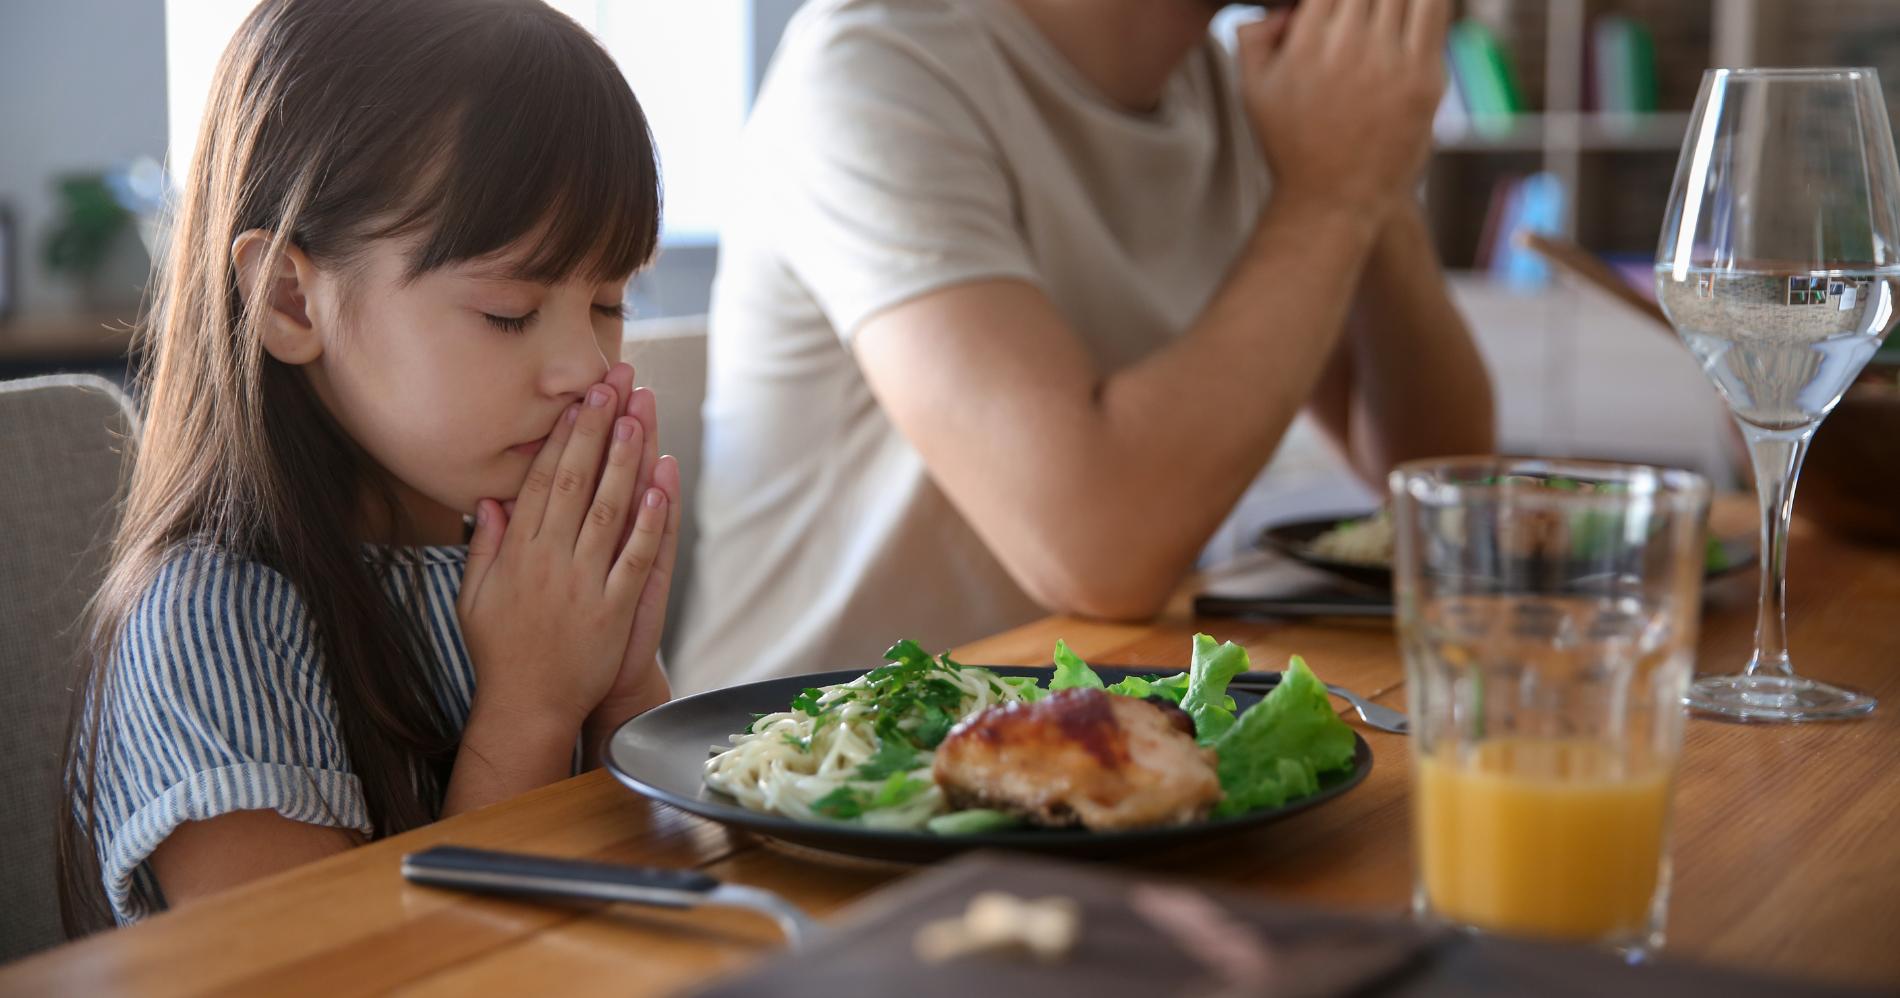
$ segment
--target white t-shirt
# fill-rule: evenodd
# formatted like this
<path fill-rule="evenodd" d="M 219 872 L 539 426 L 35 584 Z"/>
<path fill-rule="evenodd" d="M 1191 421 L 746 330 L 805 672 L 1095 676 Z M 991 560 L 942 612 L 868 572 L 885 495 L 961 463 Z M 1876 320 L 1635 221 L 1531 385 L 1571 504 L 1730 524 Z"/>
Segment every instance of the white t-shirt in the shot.
<path fill-rule="evenodd" d="M 867 317 L 946 286 L 987 279 L 1020 279 L 1045 292 L 1105 374 L 1143 359 L 1188 328 L 1211 299 L 1252 230 L 1269 192 L 1266 167 L 1238 98 L 1230 55 L 1211 37 L 1172 77 L 1156 110 L 1137 114 L 1113 103 L 1082 77 L 1009 0 L 811 0 L 790 24 L 746 128 L 714 286 L 697 557 L 673 673 L 677 690 L 690 692 L 781 675 L 870 666 L 900 637 L 941 650 L 1042 616 L 943 493 L 871 394 L 850 347 Z M 983 385 L 970 385 L 967 405 L 982 405 Z"/>

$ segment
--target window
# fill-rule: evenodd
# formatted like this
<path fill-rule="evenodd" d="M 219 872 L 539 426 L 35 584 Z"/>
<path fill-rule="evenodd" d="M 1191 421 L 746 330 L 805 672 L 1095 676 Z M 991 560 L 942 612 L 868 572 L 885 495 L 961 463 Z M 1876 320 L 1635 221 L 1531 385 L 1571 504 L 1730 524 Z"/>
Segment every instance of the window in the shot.
<path fill-rule="evenodd" d="M 175 185 L 186 172 L 218 59 L 244 17 L 255 6 L 256 0 L 167 0 L 165 14 L 165 30 L 168 131 L 167 167 Z"/>
<path fill-rule="evenodd" d="M 755 60 L 776 42 L 776 32 L 799 0 L 548 0 L 597 35 L 622 68 L 645 111 L 657 143 L 666 193 L 663 242 L 670 246 L 709 246 L 715 243 L 727 167 L 756 84 Z M 175 177 L 185 173 L 217 59 L 255 0 L 170 0 L 166 9 L 170 167 Z M 754 15 L 771 28 L 771 39 L 754 38 Z"/>

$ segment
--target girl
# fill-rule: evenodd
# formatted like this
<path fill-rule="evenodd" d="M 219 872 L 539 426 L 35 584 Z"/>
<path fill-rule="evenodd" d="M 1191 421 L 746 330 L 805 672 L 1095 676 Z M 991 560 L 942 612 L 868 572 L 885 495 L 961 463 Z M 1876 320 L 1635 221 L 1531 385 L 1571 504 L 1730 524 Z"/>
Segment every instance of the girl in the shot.
<path fill-rule="evenodd" d="M 90 662 L 68 747 L 69 820 L 60 855 L 69 932 L 141 916 L 236 883 L 517 794 L 572 773 L 576 743 L 591 766 L 608 731 L 669 695 L 656 659 L 679 520 L 678 468 L 657 454 L 654 401 L 617 357 L 626 281 L 654 250 L 658 223 L 657 169 L 644 115 L 614 63 L 582 29 L 536 0 L 263 0 L 222 56 L 145 334 L 145 424 L 109 572 L 89 617 Z"/>

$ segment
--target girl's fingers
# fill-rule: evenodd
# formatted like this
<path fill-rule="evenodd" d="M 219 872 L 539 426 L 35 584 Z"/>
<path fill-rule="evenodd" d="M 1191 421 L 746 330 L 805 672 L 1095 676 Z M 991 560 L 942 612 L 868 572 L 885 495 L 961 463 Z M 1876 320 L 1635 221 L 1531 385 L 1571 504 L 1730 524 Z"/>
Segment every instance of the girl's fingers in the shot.
<path fill-rule="evenodd" d="M 607 384 L 615 390 L 616 398 L 623 400 L 630 398 L 634 386 L 635 370 L 631 365 L 623 362 L 617 362 L 610 367 L 602 381 Z"/>
<path fill-rule="evenodd" d="M 628 400 L 627 412 L 629 416 L 639 421 L 643 431 L 643 441 L 634 495 L 642 495 L 653 486 L 653 473 L 659 457 L 659 435 L 657 423 L 657 404 L 656 397 L 650 388 L 638 388 Z M 625 536 L 624 531 L 621 539 L 624 544 Z M 631 522 L 626 529 L 631 530 Z"/>
<path fill-rule="evenodd" d="M 657 561 L 664 538 L 670 503 L 665 493 L 657 488 L 652 488 L 642 495 L 632 531 L 608 577 L 608 591 L 623 596 L 628 606 L 635 606 Z"/>
<path fill-rule="evenodd" d="M 668 502 L 668 517 L 657 560 L 642 598 L 643 614 L 649 598 L 657 594 L 659 611 L 656 626 L 663 620 L 671 579 L 674 575 L 679 532 L 685 509 L 679 466 L 676 458 L 670 455 L 660 458 L 655 469 L 654 486 L 666 495 Z"/>
<path fill-rule="evenodd" d="M 559 461 L 578 414 L 578 407 L 570 406 L 556 421 L 543 445 L 534 458 L 520 490 L 509 511 L 510 521 L 516 528 L 507 535 L 511 546 L 525 543 L 539 533 L 558 469 Z"/>
<path fill-rule="evenodd" d="M 597 572 L 592 578 L 603 580 L 612 566 L 624 535 L 632 507 L 643 492 L 636 488 L 644 430 L 637 420 L 629 416 L 621 416 L 613 423 L 605 467 L 576 544 L 576 558 Z"/>
<path fill-rule="evenodd" d="M 506 531 L 507 517 L 500 504 L 490 499 L 478 500 L 476 515 L 476 526 L 468 544 L 468 557 L 458 597 L 458 604 L 465 608 L 472 603 L 497 555 Z"/>
<path fill-rule="evenodd" d="M 660 647 L 670 596 L 671 583 L 676 576 L 679 531 L 684 510 L 678 464 L 674 458 L 667 456 L 658 461 L 654 478 L 655 486 L 668 496 L 667 522 L 657 557 L 639 596 L 629 648 L 644 655 L 656 651 Z"/>
<path fill-rule="evenodd" d="M 588 389 L 558 460 L 537 538 L 548 537 L 558 545 L 565 542 L 567 551 L 573 550 L 584 517 L 594 498 L 603 456 L 616 414 L 616 399 L 612 388 L 602 382 Z"/>

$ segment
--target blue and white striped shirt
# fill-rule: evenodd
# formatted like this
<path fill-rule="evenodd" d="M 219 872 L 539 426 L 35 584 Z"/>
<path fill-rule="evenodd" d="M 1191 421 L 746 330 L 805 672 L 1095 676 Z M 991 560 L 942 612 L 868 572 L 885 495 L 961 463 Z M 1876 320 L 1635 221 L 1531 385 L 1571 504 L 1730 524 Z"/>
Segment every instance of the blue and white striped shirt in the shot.
<path fill-rule="evenodd" d="M 366 807 L 340 735 L 337 710 L 301 600 L 287 579 L 267 567 L 197 544 L 176 550 L 130 614 L 107 673 L 105 733 L 97 754 L 98 848 L 104 886 L 118 921 L 128 924 L 165 907 L 146 859 L 182 823 L 242 810 L 269 809 L 292 820 L 371 833 Z M 457 730 L 466 722 L 474 689 L 474 673 L 454 607 L 466 562 L 465 546 L 411 548 L 421 564 L 421 602 L 412 608 L 433 653 L 432 687 Z M 392 597 L 408 608 L 398 569 L 387 582 Z"/>

